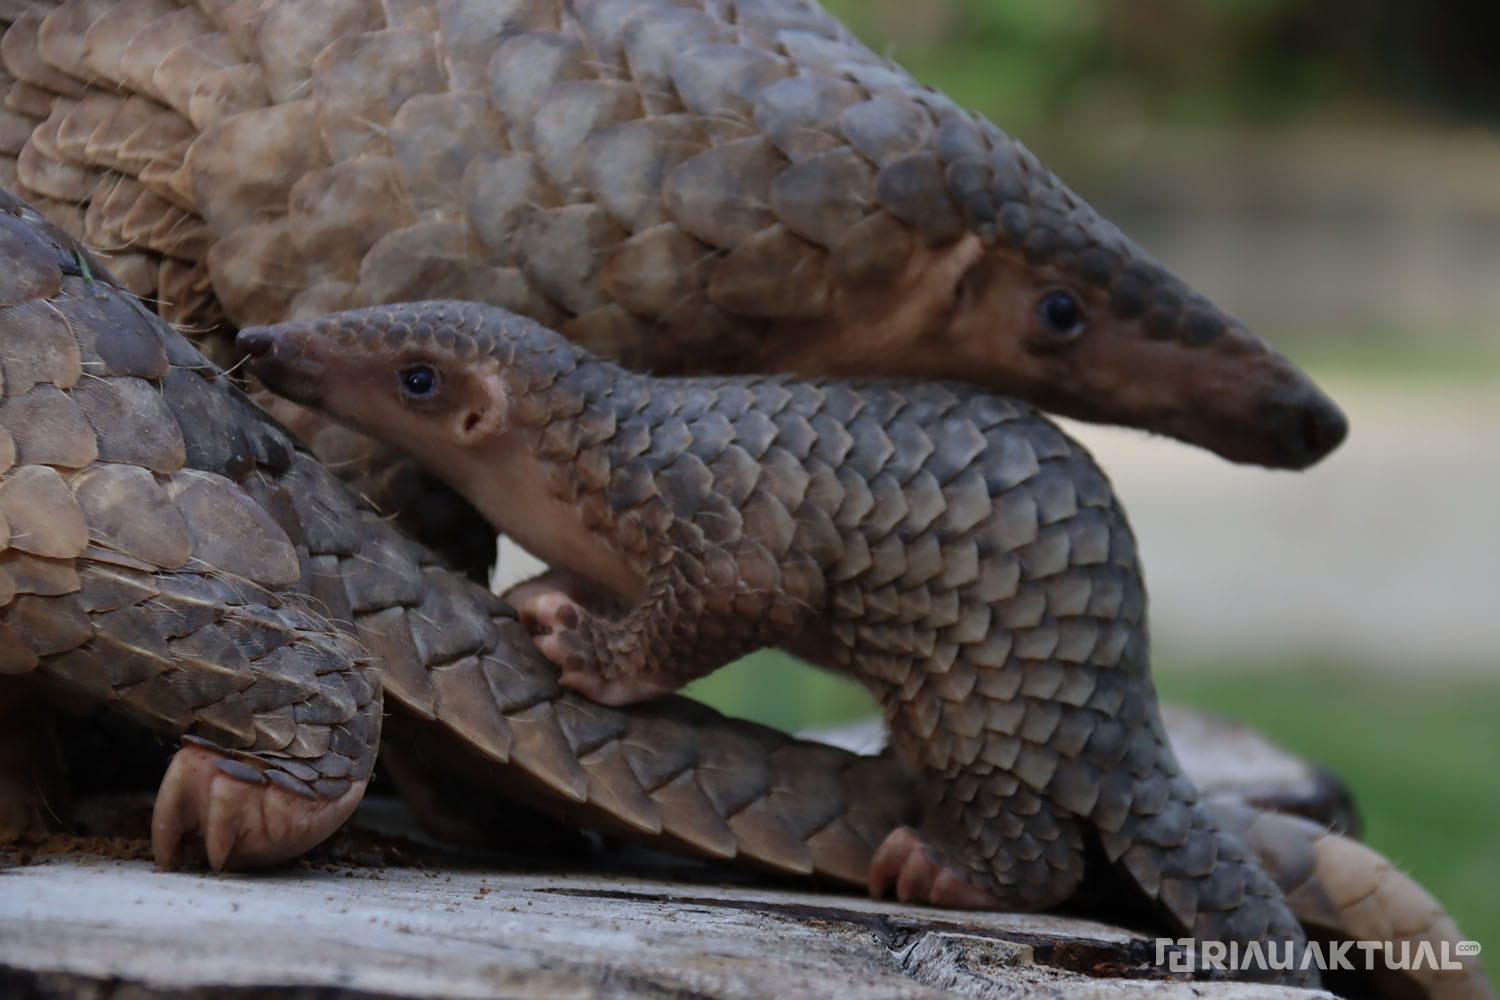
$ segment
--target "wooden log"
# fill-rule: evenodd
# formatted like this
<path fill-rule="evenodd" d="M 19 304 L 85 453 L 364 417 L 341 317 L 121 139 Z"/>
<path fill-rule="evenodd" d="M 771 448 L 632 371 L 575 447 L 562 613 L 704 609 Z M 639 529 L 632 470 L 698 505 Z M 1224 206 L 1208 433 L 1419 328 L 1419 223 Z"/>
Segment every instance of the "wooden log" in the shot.
<path fill-rule="evenodd" d="M 326 864 L 256 876 L 161 873 L 145 861 L 75 853 L 44 857 L 0 870 L 0 996 L 220 997 L 421 998 L 685 997 L 732 998 L 847 996 L 920 1000 L 943 997 L 1256 998 L 1327 995 L 1240 984 L 1189 982 L 1155 966 L 1151 941 L 1099 923 L 1044 915 L 971 914 L 764 886 L 686 882 L 680 877 L 564 870 L 440 869 Z"/>

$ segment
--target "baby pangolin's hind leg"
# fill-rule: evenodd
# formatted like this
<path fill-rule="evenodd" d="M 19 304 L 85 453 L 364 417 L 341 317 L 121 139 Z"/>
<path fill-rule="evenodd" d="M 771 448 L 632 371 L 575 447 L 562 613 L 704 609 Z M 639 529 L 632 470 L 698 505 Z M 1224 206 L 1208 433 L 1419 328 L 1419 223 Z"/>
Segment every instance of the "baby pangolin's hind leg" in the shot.
<path fill-rule="evenodd" d="M 869 882 L 871 894 L 878 896 L 893 887 L 899 900 L 962 908 L 1033 911 L 1057 905 L 1073 895 L 1084 874 L 1084 847 L 1078 819 L 1025 786 L 1011 775 L 993 771 L 987 775 L 963 774 L 954 779 L 944 779 L 934 794 L 929 794 L 920 830 L 906 826 L 893 831 L 879 847 L 871 863 Z"/>

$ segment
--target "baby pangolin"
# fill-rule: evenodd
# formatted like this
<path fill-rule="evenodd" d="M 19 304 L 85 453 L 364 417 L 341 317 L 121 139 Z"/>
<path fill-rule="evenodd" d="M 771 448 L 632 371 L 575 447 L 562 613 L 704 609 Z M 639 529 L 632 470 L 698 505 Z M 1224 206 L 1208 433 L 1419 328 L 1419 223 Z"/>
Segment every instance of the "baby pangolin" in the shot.
<path fill-rule="evenodd" d="M 1036 909 L 1067 900 L 1082 882 L 1090 855 L 1111 861 L 1183 929 L 1202 939 L 1300 946 L 1305 938 L 1278 891 L 1237 837 L 1220 829 L 1179 767 L 1162 727 L 1146 658 L 1145 597 L 1130 530 L 1104 476 L 1079 446 L 1029 407 L 955 382 L 801 380 L 786 376 L 655 378 L 626 372 L 523 317 L 473 303 L 427 302 L 360 310 L 241 332 L 251 370 L 278 392 L 403 447 L 454 485 L 496 525 L 568 577 L 525 587 L 522 610 L 567 684 L 605 702 L 622 703 L 664 693 L 752 648 L 774 644 L 863 681 L 882 702 L 896 750 L 924 779 L 921 823 L 892 832 L 871 863 L 871 889 L 941 904 Z"/>

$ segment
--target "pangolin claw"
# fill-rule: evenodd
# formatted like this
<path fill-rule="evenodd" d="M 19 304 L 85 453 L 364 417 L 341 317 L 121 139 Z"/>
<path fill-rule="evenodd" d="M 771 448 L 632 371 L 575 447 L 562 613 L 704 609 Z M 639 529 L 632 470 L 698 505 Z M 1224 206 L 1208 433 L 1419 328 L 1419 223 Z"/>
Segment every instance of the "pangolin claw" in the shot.
<path fill-rule="evenodd" d="M 924 841 L 914 828 L 906 826 L 894 830 L 877 849 L 870 866 L 869 889 L 872 897 L 880 898 L 893 887 L 897 900 L 962 909 L 989 910 L 1004 908 L 1001 900 L 976 884 L 970 872 L 954 859 Z"/>
<path fill-rule="evenodd" d="M 293 859 L 321 843 L 351 815 L 363 795 L 368 779 L 352 782 L 347 791 L 329 800 L 287 787 L 272 778 L 275 769 L 252 758 L 232 756 L 197 741 L 185 744 L 173 758 L 162 781 L 153 812 L 150 834 L 156 865 L 166 871 L 203 863 L 215 871 L 265 868 Z"/>

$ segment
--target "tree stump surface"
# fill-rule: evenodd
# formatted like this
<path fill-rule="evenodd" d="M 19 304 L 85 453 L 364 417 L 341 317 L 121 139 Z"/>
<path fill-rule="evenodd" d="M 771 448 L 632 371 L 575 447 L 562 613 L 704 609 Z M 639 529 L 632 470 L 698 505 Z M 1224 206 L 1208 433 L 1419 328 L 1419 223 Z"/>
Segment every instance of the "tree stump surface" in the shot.
<path fill-rule="evenodd" d="M 835 996 L 874 998 L 1017 997 L 1269 999 L 1291 995 L 1281 988 L 1161 979 L 1151 940 L 1102 924 L 1056 916 L 960 913 L 867 900 L 855 896 L 589 872 L 360 867 L 332 864 L 254 876 L 158 872 L 149 861 L 70 852 L 0 870 L 0 996 L 165 997 L 469 998 L 664 997 L 741 998 Z"/>

